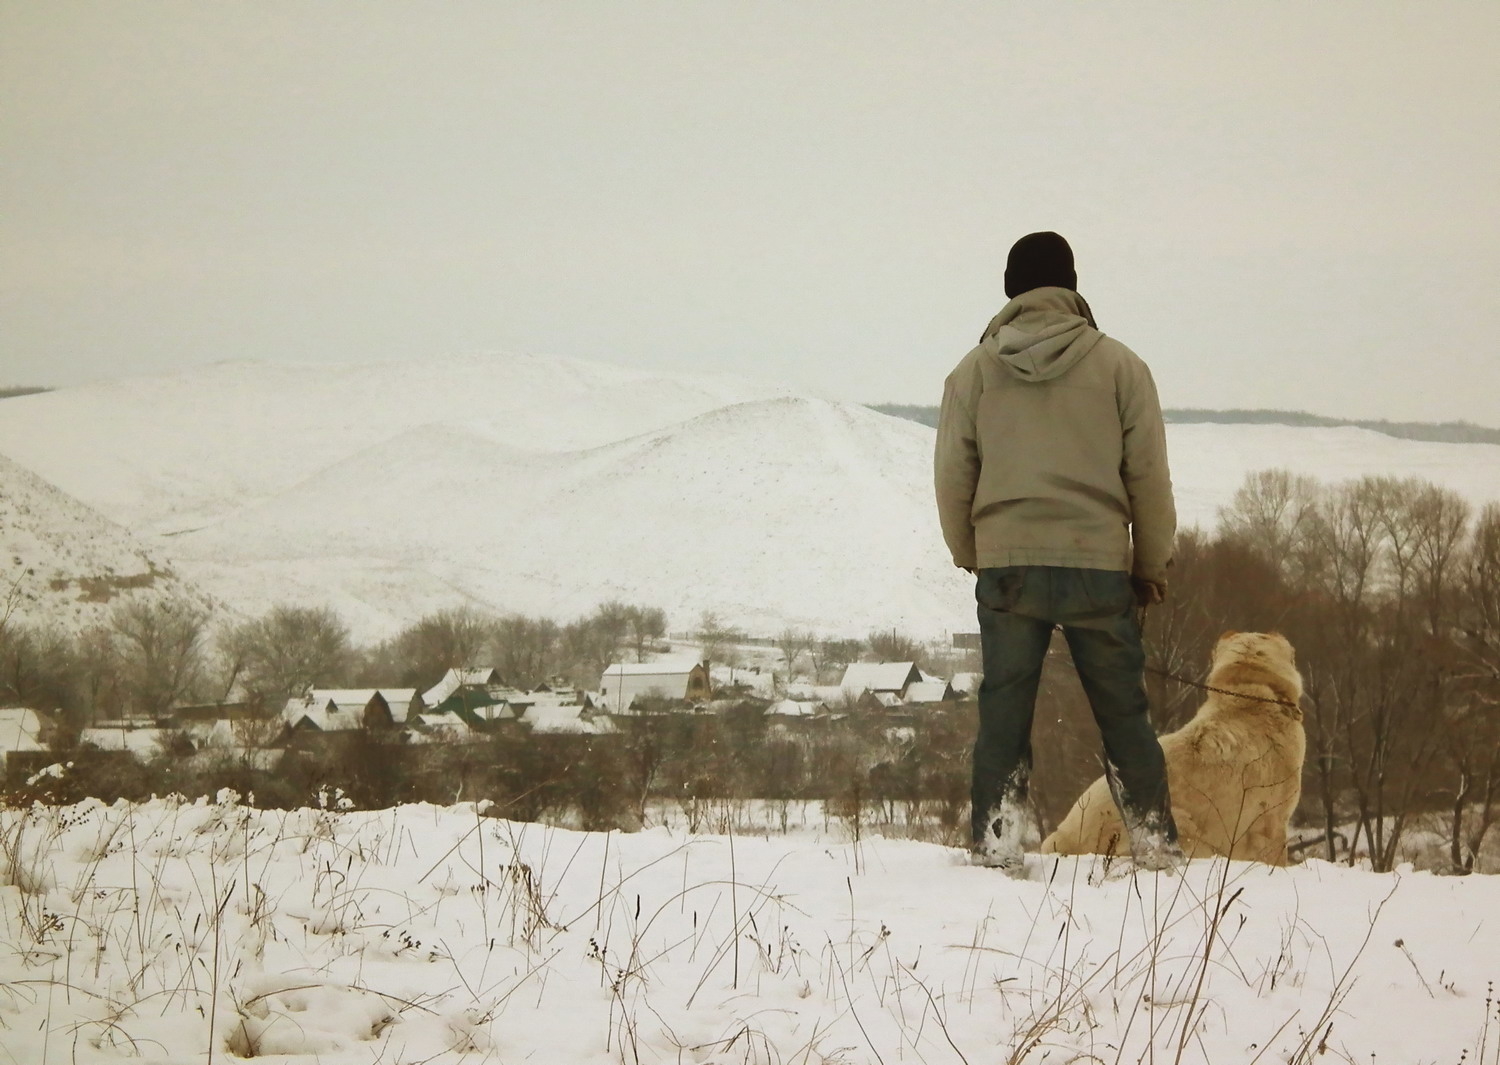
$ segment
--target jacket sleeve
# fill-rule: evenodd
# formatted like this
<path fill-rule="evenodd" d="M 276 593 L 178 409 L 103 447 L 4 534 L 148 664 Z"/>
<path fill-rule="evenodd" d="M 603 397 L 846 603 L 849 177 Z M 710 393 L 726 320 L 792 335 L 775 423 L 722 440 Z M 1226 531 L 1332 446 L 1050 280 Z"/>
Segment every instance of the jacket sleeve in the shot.
<path fill-rule="evenodd" d="M 1155 384 L 1147 365 L 1132 353 L 1126 361 L 1119 396 L 1123 440 L 1122 479 L 1132 508 L 1133 575 L 1154 581 L 1165 581 L 1172 560 L 1177 520 L 1167 454 L 1165 428 Z"/>
<path fill-rule="evenodd" d="M 943 534 L 955 565 L 967 568 L 977 568 L 974 528 L 972 522 L 972 508 L 980 471 L 980 459 L 975 416 L 978 400 L 978 378 L 967 360 L 946 379 L 936 436 L 934 474 L 937 506 Z"/>

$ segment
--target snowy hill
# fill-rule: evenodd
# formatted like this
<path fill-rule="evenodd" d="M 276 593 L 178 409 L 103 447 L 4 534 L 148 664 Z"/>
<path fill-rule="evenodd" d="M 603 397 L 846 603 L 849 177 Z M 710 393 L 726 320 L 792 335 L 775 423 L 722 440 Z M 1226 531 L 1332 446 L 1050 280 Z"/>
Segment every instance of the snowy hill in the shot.
<path fill-rule="evenodd" d="M 705 608 L 762 635 L 791 623 L 850 636 L 893 625 L 928 636 L 972 628 L 971 591 L 943 549 L 930 496 L 931 429 L 853 405 L 808 398 L 779 387 L 535 356 L 495 356 L 367 366 L 286 366 L 234 363 L 176 375 L 77 388 L 0 402 L 0 451 L 125 525 L 218 597 L 252 613 L 285 601 L 334 606 L 362 640 L 386 635 L 426 611 L 462 602 L 569 618 L 610 597 L 662 605 L 677 628 L 689 627 Z M 1248 471 L 1280 466 L 1332 480 L 1372 473 L 1422 476 L 1453 487 L 1475 503 L 1500 499 L 1500 445 L 1417 443 L 1359 429 L 1195 424 L 1169 427 L 1182 522 L 1211 526 Z"/>
<path fill-rule="evenodd" d="M 55 625 L 74 632 L 105 619 L 115 603 L 125 599 L 186 597 L 207 604 L 206 596 L 177 576 L 157 552 L 145 548 L 132 534 L 0 454 L 0 584 L 0 618 L 8 613 L 12 622 L 33 625 Z"/>
<path fill-rule="evenodd" d="M 962 623 L 968 594 L 962 576 L 943 554 L 923 474 L 931 455 L 930 433 L 860 408 L 813 399 L 786 398 L 738 404 L 600 448 L 537 456 L 469 431 L 447 428 L 409 433 L 353 457 L 265 503 L 173 540 L 173 549 L 190 564 L 207 563 L 215 573 L 255 571 L 270 588 L 295 579 L 335 592 L 353 578 L 375 595 L 393 560 L 441 582 L 419 592 L 433 601 L 458 589 L 481 603 L 570 617 L 607 598 L 665 604 L 681 625 L 712 609 L 758 632 L 774 632 L 788 623 L 862 633 L 881 625 L 938 633 Z M 336 572 L 320 575 L 317 565 L 337 558 Z"/>
<path fill-rule="evenodd" d="M 708 376 L 666 375 L 573 359 L 521 355 L 472 357 L 409 363 L 303 365 L 233 362 L 157 377 L 130 378 L 7 400 L 0 408 L 0 454 L 6 454 L 113 519 L 134 529 L 162 533 L 192 527 L 268 497 L 370 447 L 425 426 L 465 426 L 530 451 L 594 447 L 733 403 L 785 394 L 785 389 Z"/>

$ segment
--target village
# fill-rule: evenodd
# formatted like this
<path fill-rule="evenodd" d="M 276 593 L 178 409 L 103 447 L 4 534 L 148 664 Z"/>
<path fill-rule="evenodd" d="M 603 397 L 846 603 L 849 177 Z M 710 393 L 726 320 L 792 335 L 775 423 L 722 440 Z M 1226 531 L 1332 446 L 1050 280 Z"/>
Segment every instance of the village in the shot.
<path fill-rule="evenodd" d="M 82 729 L 66 748 L 57 715 L 42 707 L 0 707 L 0 765 L 7 790 L 23 789 L 56 762 L 77 758 L 98 766 L 127 760 L 145 766 L 161 759 L 202 770 L 236 767 L 274 775 L 291 760 L 317 761 L 348 754 L 352 744 L 374 741 L 386 748 L 470 745 L 521 737 L 618 743 L 656 723 L 752 718 L 764 739 L 789 742 L 847 731 L 878 735 L 891 745 L 911 742 L 919 716 L 953 709 L 975 690 L 978 675 L 961 671 L 946 679 L 923 670 L 914 661 L 849 663 L 836 685 L 792 681 L 769 665 L 712 666 L 679 653 L 649 662 L 613 662 L 603 671 L 596 689 L 574 687 L 561 678 L 529 688 L 514 686 L 494 667 L 453 665 L 432 687 L 327 688 L 314 686 L 288 700 L 277 714 L 267 715 L 248 699 L 234 697 L 210 703 L 183 703 L 165 717 L 99 720 Z"/>

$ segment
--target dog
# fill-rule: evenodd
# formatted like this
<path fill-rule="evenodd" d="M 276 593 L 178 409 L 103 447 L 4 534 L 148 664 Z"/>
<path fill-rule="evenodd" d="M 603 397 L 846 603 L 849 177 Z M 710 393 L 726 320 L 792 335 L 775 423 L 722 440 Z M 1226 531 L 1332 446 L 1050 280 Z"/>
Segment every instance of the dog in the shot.
<path fill-rule="evenodd" d="M 1230 632 L 1221 635 L 1215 647 L 1207 685 L 1213 689 L 1191 721 L 1180 729 L 1160 737 L 1180 847 L 1187 858 L 1213 856 L 1283 865 L 1287 863 L 1287 826 L 1299 800 L 1306 745 L 1300 702 L 1303 688 L 1292 645 L 1280 634 Z M 1099 778 L 1084 793 L 1055 830 L 1041 844 L 1043 854 L 1130 854 L 1129 840 L 1105 778 Z"/>

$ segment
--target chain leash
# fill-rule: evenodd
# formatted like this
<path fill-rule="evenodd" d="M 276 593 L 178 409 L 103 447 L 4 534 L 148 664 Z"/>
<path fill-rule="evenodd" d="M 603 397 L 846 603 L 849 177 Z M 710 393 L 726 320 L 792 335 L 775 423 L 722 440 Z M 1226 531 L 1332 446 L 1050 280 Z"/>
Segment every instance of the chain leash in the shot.
<path fill-rule="evenodd" d="M 1232 691 L 1187 678 L 1168 670 L 1147 664 L 1144 668 L 1145 672 L 1207 692 L 1225 695 L 1237 698 L 1294 708 L 1301 712 L 1301 707 L 1299 703 L 1284 699 L 1264 697 Z M 1141 604 L 1138 608 L 1138 623 L 1143 633 L 1147 612 L 1147 604 Z"/>

